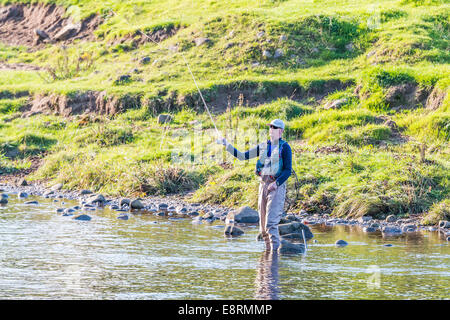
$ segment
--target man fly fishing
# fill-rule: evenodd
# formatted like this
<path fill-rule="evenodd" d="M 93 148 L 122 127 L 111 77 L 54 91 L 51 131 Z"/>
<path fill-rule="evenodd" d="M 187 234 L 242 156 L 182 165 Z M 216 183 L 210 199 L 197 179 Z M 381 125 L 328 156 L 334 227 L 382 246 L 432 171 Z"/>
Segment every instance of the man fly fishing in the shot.
<path fill-rule="evenodd" d="M 244 152 L 239 151 L 229 143 L 223 137 L 218 139 L 217 143 L 225 146 L 227 151 L 239 160 L 246 160 L 259 157 L 256 166 L 256 174 L 260 177 L 260 181 L 258 201 L 259 223 L 259 230 L 266 245 L 266 249 L 270 249 L 273 252 L 277 251 L 280 245 L 280 237 L 278 227 L 285 201 L 287 180 L 291 174 L 292 170 L 292 152 L 288 143 L 281 138 L 285 128 L 284 122 L 279 119 L 275 119 L 269 124 L 270 128 L 269 131 L 270 139 Z"/>

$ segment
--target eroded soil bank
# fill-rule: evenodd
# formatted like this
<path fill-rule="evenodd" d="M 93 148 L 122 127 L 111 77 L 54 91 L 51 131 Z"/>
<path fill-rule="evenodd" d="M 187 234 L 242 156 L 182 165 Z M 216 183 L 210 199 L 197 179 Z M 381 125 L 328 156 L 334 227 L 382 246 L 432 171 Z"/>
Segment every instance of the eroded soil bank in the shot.
<path fill-rule="evenodd" d="M 66 44 L 78 39 L 83 40 L 95 40 L 95 36 L 93 32 L 102 22 L 102 18 L 94 14 L 87 18 L 79 22 L 74 21 L 69 17 L 63 17 L 66 13 L 66 8 L 52 4 L 14 4 L 0 7 L 0 42 L 13 46 L 26 46 L 33 50 L 37 50 L 45 47 L 46 43 L 62 43 Z"/>

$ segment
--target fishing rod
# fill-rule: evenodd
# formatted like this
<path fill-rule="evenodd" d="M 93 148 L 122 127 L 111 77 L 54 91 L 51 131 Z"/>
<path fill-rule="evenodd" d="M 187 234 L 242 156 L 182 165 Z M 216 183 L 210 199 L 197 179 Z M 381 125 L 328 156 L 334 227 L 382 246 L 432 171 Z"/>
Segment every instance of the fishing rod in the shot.
<path fill-rule="evenodd" d="M 186 65 L 195 85 L 200 96 L 204 106 L 213 124 L 218 138 L 221 138 L 222 136 L 219 132 L 217 128 L 216 124 L 212 116 L 208 106 L 198 85 L 195 77 L 190 67 L 190 66 L 183 53 L 180 50 L 179 54 L 180 53 Z M 154 43 L 159 46 L 161 42 L 158 42 L 153 39 L 139 29 L 137 29 L 138 32 L 145 37 Z M 296 200 L 298 200 L 299 188 L 299 183 L 297 175 L 295 171 L 293 170 L 296 180 L 295 186 L 296 188 Z M 133 28 L 133 26 L 129 23 L 128 19 L 124 18 L 125 22 L 131 27 Z M 117 16 L 117 14 L 114 10 L 110 10 Z"/>

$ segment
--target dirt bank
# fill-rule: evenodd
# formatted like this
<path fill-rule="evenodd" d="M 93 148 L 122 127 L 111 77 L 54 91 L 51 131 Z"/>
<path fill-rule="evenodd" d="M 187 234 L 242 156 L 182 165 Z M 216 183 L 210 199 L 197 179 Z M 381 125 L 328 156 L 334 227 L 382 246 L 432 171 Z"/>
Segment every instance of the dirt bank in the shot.
<path fill-rule="evenodd" d="M 26 46 L 33 50 L 39 49 L 43 47 L 48 43 L 55 43 L 55 42 L 67 44 L 77 39 L 90 40 L 94 40 L 96 36 L 92 33 L 102 22 L 101 17 L 94 14 L 80 22 L 73 22 L 70 17 L 63 18 L 66 12 L 65 8 L 60 6 L 45 4 L 14 4 L 0 7 L 0 42 L 13 46 L 17 46 L 21 45 Z"/>
<path fill-rule="evenodd" d="M 180 95 L 176 92 L 163 93 L 149 99 L 143 99 L 143 94 L 127 94 L 120 97 L 108 95 L 105 91 L 100 92 L 94 91 L 88 91 L 68 96 L 54 93 L 50 94 L 35 94 L 30 100 L 29 106 L 22 116 L 26 117 L 41 113 L 68 116 L 88 113 L 108 115 L 114 115 L 132 108 L 138 108 L 142 106 L 148 106 L 149 110 L 155 114 L 180 110 L 186 106 L 203 112 L 204 108 L 199 95 L 197 91 L 184 95 Z M 206 98 L 211 111 L 217 114 L 224 112 L 229 104 L 236 105 L 241 101 L 244 106 L 255 106 L 282 98 L 288 98 L 293 100 L 306 102 L 308 98 L 314 97 L 315 101 L 319 101 L 328 94 L 337 90 L 342 90 L 354 82 L 341 82 L 337 80 L 326 81 L 320 88 L 312 88 L 306 89 L 297 84 L 283 83 L 268 85 L 263 91 L 258 83 L 221 85 L 201 91 Z"/>

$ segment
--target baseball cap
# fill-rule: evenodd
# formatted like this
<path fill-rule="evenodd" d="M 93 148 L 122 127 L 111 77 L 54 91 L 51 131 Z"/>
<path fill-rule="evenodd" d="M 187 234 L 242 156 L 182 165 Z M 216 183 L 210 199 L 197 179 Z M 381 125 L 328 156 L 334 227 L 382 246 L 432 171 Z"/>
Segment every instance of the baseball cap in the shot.
<path fill-rule="evenodd" d="M 272 125 L 279 128 L 284 129 L 285 129 L 285 125 L 283 121 L 279 119 L 275 119 L 269 124 L 267 125 Z"/>

